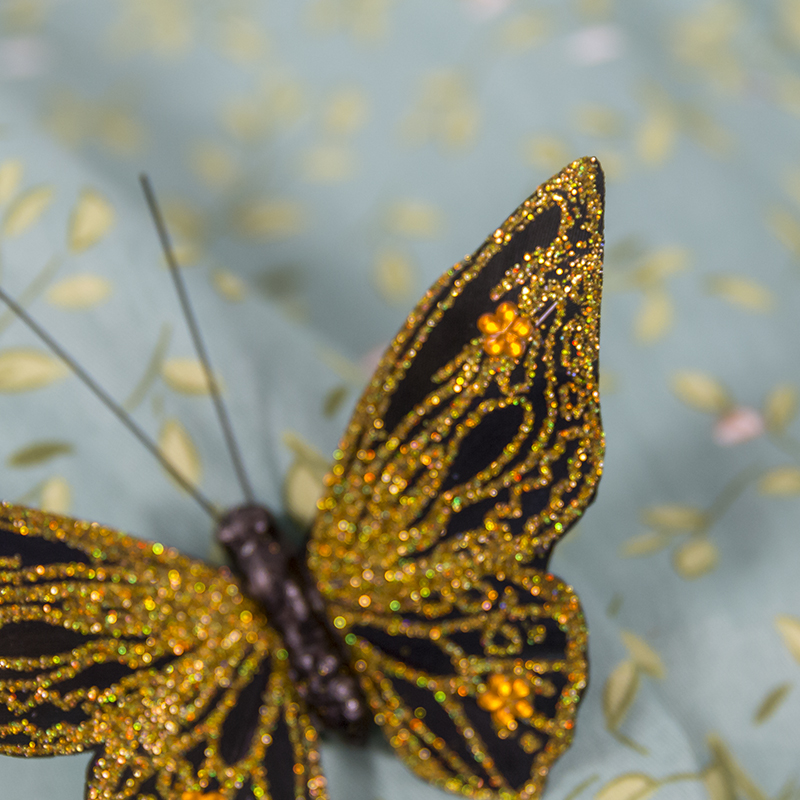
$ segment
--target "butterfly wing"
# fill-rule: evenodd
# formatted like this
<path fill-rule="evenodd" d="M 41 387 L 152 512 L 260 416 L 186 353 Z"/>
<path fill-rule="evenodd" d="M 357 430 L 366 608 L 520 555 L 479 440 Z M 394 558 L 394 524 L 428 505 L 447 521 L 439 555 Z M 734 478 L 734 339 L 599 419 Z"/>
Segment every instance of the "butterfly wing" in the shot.
<path fill-rule="evenodd" d="M 257 606 L 246 598 L 227 571 L 213 569 L 157 544 L 143 542 L 98 525 L 4 504 L 0 505 L 0 753 L 21 756 L 40 756 L 96 750 L 87 778 L 86 798 L 170 800 L 231 800 L 235 798 L 325 798 L 325 788 L 315 744 L 316 733 L 297 698 L 288 675 L 285 649 Z"/>
<path fill-rule="evenodd" d="M 431 781 L 472 796 L 537 797 L 551 764 L 570 742 L 578 699 L 586 683 L 586 629 L 578 602 L 571 589 L 546 571 L 551 547 L 592 502 L 601 473 L 604 446 L 598 394 L 599 315 L 602 273 L 603 177 L 597 160 L 582 158 L 545 183 L 474 253 L 444 275 L 421 300 L 387 351 L 357 407 L 339 450 L 309 545 L 309 564 L 329 604 L 334 624 L 345 636 L 378 722 L 412 768 Z"/>

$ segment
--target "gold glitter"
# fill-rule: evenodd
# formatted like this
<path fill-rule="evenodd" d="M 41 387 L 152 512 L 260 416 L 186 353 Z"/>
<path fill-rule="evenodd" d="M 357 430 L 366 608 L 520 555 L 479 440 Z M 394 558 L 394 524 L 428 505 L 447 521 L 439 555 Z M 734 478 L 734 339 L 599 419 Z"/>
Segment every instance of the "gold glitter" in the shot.
<path fill-rule="evenodd" d="M 587 631 L 577 596 L 546 568 L 550 550 L 592 501 L 602 469 L 603 442 L 597 374 L 602 262 L 602 173 L 595 159 L 581 159 L 549 180 L 493 233 L 475 254 L 451 269 L 423 297 L 384 356 L 340 444 L 308 548 L 308 562 L 379 726 L 407 764 L 432 784 L 477 800 L 533 800 L 540 796 L 549 769 L 572 740 L 578 702 L 587 682 Z M 293 797 L 322 800 L 327 796 L 316 746 L 317 736 L 290 676 L 289 652 L 258 606 L 246 598 L 232 575 L 100 526 L 4 504 L 0 506 L 0 537 L 17 545 L 0 560 L 0 626 L 13 630 L 0 656 L 0 753 L 39 756 L 97 750 L 87 781 L 88 800 L 125 800 L 158 796 L 183 800 L 233 800 L 245 788 L 257 800 L 286 800 L 272 794 L 271 785 L 289 786 Z M 246 715 L 255 729 L 246 753 L 232 753 L 230 730 Z M 14 654 L 13 642 L 24 642 L 35 652 Z M 242 695 L 253 698 L 249 710 L 239 706 Z"/>
<path fill-rule="evenodd" d="M 569 586 L 544 570 L 551 547 L 591 503 L 601 474 L 604 443 L 599 410 L 598 361 L 602 255 L 602 175 L 595 159 L 581 159 L 548 181 L 495 231 L 477 252 L 447 272 L 422 299 L 384 356 L 341 442 L 309 546 L 309 562 L 335 625 L 345 635 L 378 724 L 405 761 L 425 780 L 470 797 L 539 797 L 549 768 L 571 742 L 578 701 L 587 681 L 586 628 L 578 600 Z M 500 746 L 507 749 L 504 767 L 491 755 Z M 533 245 L 523 247 L 529 227 Z M 440 325 L 450 339 L 436 335 Z"/>
<path fill-rule="evenodd" d="M 225 800 L 224 796 L 217 792 L 205 793 L 197 791 L 185 791 L 181 796 L 181 800 Z"/>
<path fill-rule="evenodd" d="M 276 736 L 282 737 L 280 762 L 288 751 L 304 773 L 293 773 L 293 764 L 280 764 L 292 774 L 296 797 L 326 798 L 312 726 L 298 703 L 286 661 L 268 657 L 280 650 L 280 641 L 257 605 L 245 597 L 229 571 L 213 569 L 159 545 L 147 544 L 101 526 L 0 503 L 0 534 L 23 534 L 72 548 L 74 561 L 53 557 L 54 563 L 27 567 L 22 559 L 6 559 L 0 569 L 0 626 L 44 624 L 76 641 L 64 652 L 38 656 L 0 656 L 0 705 L 7 710 L 0 728 L 0 752 L 9 755 L 38 756 L 75 753 L 99 747 L 99 755 L 90 767 L 86 796 L 91 800 L 126 800 L 154 794 L 144 786 L 150 780 L 161 797 L 185 800 L 233 800 L 248 775 L 253 796 L 269 798 L 268 753 Z M 268 670 L 251 747 L 235 764 L 227 763 L 222 753 L 223 725 L 236 708 L 238 697 L 264 669 Z M 123 676 L 110 685 L 93 685 L 106 668 Z M 35 719 L 56 717 L 61 709 L 63 717 L 46 728 L 37 726 Z"/>

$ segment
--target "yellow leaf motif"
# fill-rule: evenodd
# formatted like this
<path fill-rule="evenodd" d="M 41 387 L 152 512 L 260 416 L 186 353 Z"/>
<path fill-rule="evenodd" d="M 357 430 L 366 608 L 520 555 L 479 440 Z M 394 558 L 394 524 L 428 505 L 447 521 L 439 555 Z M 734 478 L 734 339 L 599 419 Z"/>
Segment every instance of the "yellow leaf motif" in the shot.
<path fill-rule="evenodd" d="M 655 791 L 658 787 L 658 782 L 652 778 L 642 773 L 627 773 L 611 780 L 595 794 L 595 800 L 647 800 Z"/>
<path fill-rule="evenodd" d="M 713 759 L 720 767 L 727 778 L 733 794 L 737 798 L 748 798 L 748 800 L 766 800 L 767 795 L 761 790 L 747 773 L 741 763 L 731 751 L 718 734 L 711 732 L 705 737 Z M 785 800 L 789 797 L 784 791 L 780 796 Z"/>
<path fill-rule="evenodd" d="M 415 287 L 415 268 L 411 259 L 406 253 L 394 248 L 386 248 L 379 251 L 376 257 L 373 269 L 373 283 L 378 294 L 389 304 L 396 305 L 405 303 Z"/>
<path fill-rule="evenodd" d="M 341 89 L 335 92 L 327 104 L 324 116 L 324 124 L 328 133 L 339 136 L 351 135 L 361 129 L 366 121 L 368 113 L 368 101 L 362 90 L 355 87 Z"/>
<path fill-rule="evenodd" d="M 68 483 L 63 477 L 57 476 L 47 480 L 41 488 L 39 505 L 42 510 L 51 513 L 64 515 L 68 513 L 71 505 L 71 491 Z"/>
<path fill-rule="evenodd" d="M 774 304 L 774 297 L 770 291 L 751 280 L 736 276 L 716 276 L 709 279 L 708 284 L 710 292 L 724 300 L 747 310 L 764 313 L 770 311 Z"/>
<path fill-rule="evenodd" d="M 710 800 L 736 800 L 736 795 L 732 783 L 730 773 L 721 766 L 716 765 L 704 771 L 703 776 L 703 782 Z"/>
<path fill-rule="evenodd" d="M 734 51 L 732 43 L 744 20 L 742 11 L 733 3 L 718 2 L 700 5 L 700 10 L 685 18 L 678 27 L 673 38 L 673 46 L 676 57 L 693 68 L 704 71 L 708 77 L 730 91 L 739 90 L 744 82 L 744 73 L 739 59 Z"/>
<path fill-rule="evenodd" d="M 187 242 L 173 242 L 172 250 L 177 264 L 181 267 L 188 267 L 197 263 L 202 257 L 203 253 L 202 249 L 197 243 Z M 163 263 L 166 265 L 166 258 Z"/>
<path fill-rule="evenodd" d="M 185 394 L 192 395 L 203 395 L 211 393 L 205 372 L 199 360 L 187 358 L 173 358 L 165 361 L 161 370 L 163 379 L 172 390 Z M 220 386 L 219 379 L 215 377 L 215 382 Z"/>
<path fill-rule="evenodd" d="M 786 169 L 782 183 L 784 190 L 792 199 L 796 205 L 800 206 L 800 166 L 796 165 Z"/>
<path fill-rule="evenodd" d="M 621 662 L 613 670 L 606 681 L 603 691 L 603 708 L 607 726 L 609 730 L 616 731 L 624 720 L 637 694 L 639 685 L 639 671 L 635 662 L 630 659 Z"/>
<path fill-rule="evenodd" d="M 388 213 L 387 227 L 391 232 L 414 238 L 432 238 L 439 234 L 443 224 L 441 211 L 436 207 L 425 202 L 409 200 L 402 200 L 393 204 Z"/>
<path fill-rule="evenodd" d="M 719 561 L 719 552 L 717 546 L 712 542 L 706 539 L 693 539 L 684 544 L 676 550 L 673 559 L 673 564 L 676 571 L 683 579 L 692 580 L 698 578 L 714 569 Z"/>
<path fill-rule="evenodd" d="M 683 371 L 675 373 L 671 381 L 671 388 L 678 398 L 688 405 L 698 410 L 716 414 L 720 414 L 732 408 L 732 401 L 725 389 L 719 381 L 703 373 L 691 371 Z"/>
<path fill-rule="evenodd" d="M 305 154 L 302 167 L 303 177 L 310 182 L 331 183 L 348 180 L 356 170 L 356 163 L 353 151 L 350 148 L 335 144 L 323 144 L 311 148 Z"/>
<path fill-rule="evenodd" d="M 184 0 L 142 0 L 138 2 L 125 5 L 118 21 L 112 31 L 112 46 L 126 52 L 135 52 L 139 50 L 151 50 L 157 54 L 174 56 L 186 50 L 192 41 L 194 32 L 191 5 Z"/>
<path fill-rule="evenodd" d="M 2 222 L 2 234 L 7 237 L 18 236 L 38 221 L 40 217 L 51 203 L 53 196 L 53 189 L 48 186 L 40 186 L 27 191 L 17 197 L 8 208 Z"/>
<path fill-rule="evenodd" d="M 241 234 L 249 237 L 270 240 L 285 238 L 295 235 L 303 229 L 305 218 L 302 207 L 298 203 L 287 200 L 253 202 L 240 208 L 236 216 L 236 227 Z"/>
<path fill-rule="evenodd" d="M 193 242 L 197 242 L 202 240 L 208 224 L 201 211 L 186 201 L 172 199 L 164 203 L 163 212 L 171 234 Z"/>
<path fill-rule="evenodd" d="M 181 476 L 191 485 L 198 485 L 202 472 L 202 467 L 197 450 L 190 436 L 181 423 L 176 419 L 172 418 L 167 420 L 162 427 L 158 440 L 159 448 L 164 456 Z"/>
<path fill-rule="evenodd" d="M 543 170 L 554 170 L 568 159 L 568 149 L 561 138 L 553 136 L 542 135 L 529 139 L 522 144 L 522 156 L 526 163 Z"/>
<path fill-rule="evenodd" d="M 623 543 L 620 549 L 620 556 L 628 558 L 645 556 L 660 551 L 666 547 L 673 541 L 672 537 L 662 532 L 649 532 L 629 539 Z"/>
<path fill-rule="evenodd" d="M 684 248 L 672 245 L 660 248 L 649 254 L 635 271 L 632 276 L 632 281 L 637 287 L 645 290 L 659 287 L 665 279 L 686 270 L 690 260 L 690 253 Z"/>
<path fill-rule="evenodd" d="M 421 144 L 431 139 L 450 149 L 467 147 L 474 141 L 480 122 L 480 109 L 474 98 L 472 88 L 466 76 L 454 71 L 433 71 L 424 78 L 421 97 L 402 124 L 401 133 L 406 140 L 413 144 Z"/>
<path fill-rule="evenodd" d="M 308 105 L 307 95 L 311 90 L 300 82 L 292 79 L 282 79 L 276 83 L 273 78 L 272 81 L 266 83 L 263 89 L 264 103 L 264 110 L 272 125 L 279 125 L 286 127 L 299 120 L 306 110 Z"/>
<path fill-rule="evenodd" d="M 86 309 L 101 303 L 109 297 L 112 291 L 112 285 L 108 279 L 88 273 L 83 273 L 61 281 L 51 287 L 47 293 L 47 299 L 51 304 L 65 309 L 74 310 Z"/>
<path fill-rule="evenodd" d="M 650 344 L 661 338 L 667 331 L 671 325 L 674 314 L 672 299 L 664 289 L 658 288 L 646 292 L 634 324 L 634 331 L 636 339 L 643 344 Z"/>
<path fill-rule="evenodd" d="M 0 164 L 0 204 L 4 204 L 10 200 L 16 192 L 21 181 L 24 170 L 22 161 L 18 159 L 9 159 Z"/>
<path fill-rule="evenodd" d="M 772 469 L 767 472 L 760 480 L 758 484 L 758 489 L 762 494 L 774 496 L 794 496 L 800 494 L 800 468 L 792 466 L 785 466 Z"/>
<path fill-rule="evenodd" d="M 219 44 L 220 50 L 232 60 L 240 64 L 245 64 L 255 62 L 262 58 L 269 49 L 266 33 L 255 20 L 237 14 L 224 19 L 220 25 Z"/>
<path fill-rule="evenodd" d="M 636 145 L 639 156 L 644 163 L 650 165 L 657 165 L 663 163 L 671 154 L 674 148 L 678 131 L 677 118 L 673 110 L 666 106 L 659 106 L 650 110 L 636 133 Z"/>
<path fill-rule="evenodd" d="M 115 212 L 108 200 L 95 190 L 87 188 L 83 190 L 73 211 L 69 222 L 68 241 L 70 249 L 73 253 L 82 252 L 98 242 L 112 226 L 115 218 Z"/>
<path fill-rule="evenodd" d="M 687 105 L 682 110 L 682 126 L 686 132 L 715 155 L 726 155 L 734 149 L 735 140 L 732 134 L 717 122 L 715 118 L 701 107 L 692 105 Z"/>
<path fill-rule="evenodd" d="M 317 514 L 317 502 L 325 491 L 324 474 L 321 474 L 310 465 L 299 460 L 295 460 L 287 473 L 284 483 L 284 493 L 285 507 L 295 522 L 303 526 L 310 526 Z"/>
<path fill-rule="evenodd" d="M 798 407 L 798 390 L 793 386 L 786 384 L 776 386 L 768 395 L 764 404 L 764 417 L 766 426 L 771 432 L 782 432 L 794 418 Z"/>
<path fill-rule="evenodd" d="M 60 441 L 39 441 L 17 450 L 8 456 L 6 463 L 11 468 L 21 468 L 40 465 L 60 455 L 71 454 L 74 450 L 73 445 L 68 442 Z"/>
<path fill-rule="evenodd" d="M 779 685 L 769 692 L 762 701 L 754 714 L 753 720 L 754 724 L 761 724 L 768 720 L 777 710 L 789 694 L 792 688 L 791 684 L 784 683 Z"/>
<path fill-rule="evenodd" d="M 68 372 L 68 368 L 59 360 L 45 353 L 36 350 L 25 348 L 11 348 L 0 352 L 0 392 L 6 393 L 30 391 L 41 388 L 63 378 Z"/>
<path fill-rule="evenodd" d="M 328 460 L 296 434 L 290 431 L 285 431 L 282 438 L 284 443 L 294 454 L 294 461 L 287 474 L 283 488 L 285 505 L 291 516 L 299 523 L 305 525 L 313 521 L 317 512 L 317 500 L 322 496 L 324 489 L 324 478 L 330 467 Z"/>
<path fill-rule="evenodd" d="M 350 392 L 346 385 L 339 385 L 334 387 L 326 393 L 323 403 L 322 409 L 324 417 L 331 417 L 337 414 Z"/>
<path fill-rule="evenodd" d="M 645 525 L 666 531 L 682 533 L 687 532 L 695 532 L 701 529 L 706 523 L 705 515 L 700 509 L 691 506 L 675 505 L 660 505 L 647 508 L 642 513 L 642 521 Z"/>
<path fill-rule="evenodd" d="M 620 635 L 633 660 L 640 669 L 652 677 L 659 679 L 664 679 L 666 672 L 662 660 L 658 653 L 646 642 L 640 637 L 629 631 L 621 630 Z"/>
<path fill-rule="evenodd" d="M 253 141 L 263 135 L 269 126 L 265 116 L 263 104 L 256 99 L 239 97 L 228 101 L 222 109 L 221 120 L 225 128 L 236 138 L 246 141 Z"/>
<path fill-rule="evenodd" d="M 189 162 L 193 171 L 209 188 L 214 189 L 224 188 L 230 185 L 237 177 L 238 167 L 231 153 L 222 145 L 209 141 L 204 141 L 194 145 L 190 151 Z"/>
<path fill-rule="evenodd" d="M 782 637 L 785 645 L 793 657 L 800 663 L 800 618 L 787 615 L 778 615 L 775 619 L 775 625 Z"/>
<path fill-rule="evenodd" d="M 511 51 L 521 52 L 532 47 L 545 37 L 550 26 L 548 17 L 540 11 L 528 11 L 510 18 L 498 32 L 498 44 L 504 53 Z"/>
<path fill-rule="evenodd" d="M 707 734 L 707 744 L 713 760 L 719 767 L 727 780 L 729 793 L 724 796 L 726 800 L 736 798 L 748 798 L 748 800 L 766 800 L 766 795 L 751 779 L 741 764 L 718 734 L 711 732 Z"/>
<path fill-rule="evenodd" d="M 800 51 L 800 4 L 794 0 L 783 0 L 779 5 L 779 22 L 782 35 L 788 38 L 796 50 Z"/>
<path fill-rule="evenodd" d="M 795 257 L 800 257 L 800 221 L 790 212 L 783 208 L 776 207 L 771 209 L 768 214 L 767 223 L 780 242 L 792 252 Z"/>
<path fill-rule="evenodd" d="M 239 277 L 229 270 L 218 269 L 213 271 L 211 277 L 213 286 L 218 293 L 227 300 L 231 302 L 240 302 L 245 298 L 246 292 L 246 285 Z"/>

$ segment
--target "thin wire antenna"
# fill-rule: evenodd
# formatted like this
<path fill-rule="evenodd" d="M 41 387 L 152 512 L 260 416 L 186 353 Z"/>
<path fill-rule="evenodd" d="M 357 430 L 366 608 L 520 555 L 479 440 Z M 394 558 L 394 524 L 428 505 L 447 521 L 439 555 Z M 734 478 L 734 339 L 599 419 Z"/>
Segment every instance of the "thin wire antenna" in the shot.
<path fill-rule="evenodd" d="M 78 362 L 57 343 L 55 339 L 30 316 L 21 306 L 0 287 L 0 298 L 39 338 L 54 354 L 66 364 L 81 381 L 115 416 L 156 459 L 161 465 L 215 522 L 219 522 L 220 516 L 212 503 L 178 471 L 164 455 L 158 446 L 109 394 L 98 384 Z"/>
<path fill-rule="evenodd" d="M 143 173 L 140 177 L 140 182 L 160 239 L 161 244 L 197 354 L 203 369 L 231 459 L 240 485 L 247 502 L 252 503 L 256 499 L 246 472 L 225 405 L 211 366 L 189 298 L 188 293 L 172 248 L 166 226 L 148 176 Z"/>

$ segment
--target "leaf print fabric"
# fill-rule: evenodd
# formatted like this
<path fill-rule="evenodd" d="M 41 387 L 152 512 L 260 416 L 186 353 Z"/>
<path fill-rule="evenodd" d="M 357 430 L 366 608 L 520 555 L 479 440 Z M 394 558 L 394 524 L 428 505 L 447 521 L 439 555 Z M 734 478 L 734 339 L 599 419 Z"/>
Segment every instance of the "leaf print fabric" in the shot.
<path fill-rule="evenodd" d="M 800 305 L 800 159 L 796 146 L 800 96 L 798 3 L 583 0 L 527 5 L 506 0 L 408 0 L 310 0 L 279 10 L 277 5 L 81 0 L 66 5 L 14 0 L 0 9 L 0 281 L 126 406 L 216 504 L 227 506 L 240 498 L 135 179 L 144 168 L 157 189 L 258 494 L 302 525 L 313 511 L 327 461 L 376 361 L 418 295 L 518 201 L 566 163 L 587 153 L 601 159 L 608 183 L 601 373 L 607 448 L 602 491 L 590 514 L 561 544 L 551 568 L 572 581 L 587 616 L 592 679 L 581 706 L 574 745 L 550 773 L 546 800 L 786 797 L 795 795 L 800 687 L 797 515 L 800 511 L 798 316 Z M 191 556 L 215 562 L 207 521 L 166 475 L 6 311 L 0 311 L 0 483 L 3 498 L 99 521 L 172 544 Z M 321 742 L 322 758 L 333 796 L 389 800 L 406 797 L 413 777 L 375 742 L 357 754 L 334 740 Z M 85 763 L 78 758 L 34 763 L 0 760 L 0 778 L 30 800 L 80 797 Z M 415 798 L 442 800 L 446 794 L 414 781 Z"/>

